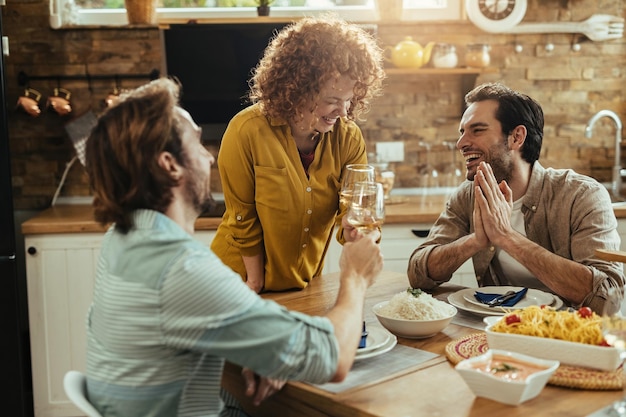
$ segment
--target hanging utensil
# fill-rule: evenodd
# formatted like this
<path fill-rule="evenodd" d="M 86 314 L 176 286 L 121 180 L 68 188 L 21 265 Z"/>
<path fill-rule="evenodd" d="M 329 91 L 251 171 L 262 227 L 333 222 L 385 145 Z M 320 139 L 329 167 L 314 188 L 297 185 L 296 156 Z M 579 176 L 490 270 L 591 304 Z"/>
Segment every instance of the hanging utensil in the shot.
<path fill-rule="evenodd" d="M 593 41 L 600 41 L 620 38 L 623 37 L 624 25 L 624 18 L 603 14 L 596 14 L 581 22 L 563 22 L 529 23 L 521 23 L 509 29 L 504 29 L 499 32 L 503 33 L 582 33 Z"/>

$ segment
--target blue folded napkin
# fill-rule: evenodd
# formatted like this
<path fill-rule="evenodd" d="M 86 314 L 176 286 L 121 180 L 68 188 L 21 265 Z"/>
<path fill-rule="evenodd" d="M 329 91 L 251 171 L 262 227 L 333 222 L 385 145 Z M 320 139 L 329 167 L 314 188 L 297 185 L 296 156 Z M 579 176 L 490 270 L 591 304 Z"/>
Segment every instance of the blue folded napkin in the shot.
<path fill-rule="evenodd" d="M 363 321 L 362 328 L 362 333 L 360 341 L 358 348 L 361 349 L 361 348 L 365 348 L 367 345 L 366 340 L 367 342 L 368 331 L 366 330 L 366 326 L 365 321 Z"/>
<path fill-rule="evenodd" d="M 511 298 L 507 301 L 499 306 L 506 307 L 512 307 L 520 301 L 525 295 L 528 289 L 529 288 L 524 288 L 517 292 L 516 292 L 515 296 Z M 486 304 L 490 301 L 494 299 L 503 295 L 504 294 L 485 293 L 477 291 L 474 294 L 475 298 L 482 303 Z"/>

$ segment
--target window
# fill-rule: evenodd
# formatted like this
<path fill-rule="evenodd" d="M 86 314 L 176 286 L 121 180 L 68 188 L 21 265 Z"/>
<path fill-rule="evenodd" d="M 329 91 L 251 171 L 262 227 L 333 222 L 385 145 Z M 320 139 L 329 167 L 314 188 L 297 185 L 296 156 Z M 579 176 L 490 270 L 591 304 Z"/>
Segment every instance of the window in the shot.
<path fill-rule="evenodd" d="M 461 9 L 460 0 L 403 0 L 401 20 L 457 20 L 461 18 Z"/>
<path fill-rule="evenodd" d="M 126 12 L 124 8 L 124 0 L 50 0 L 50 23 L 53 28 L 90 25 L 127 25 Z M 225 18 L 252 18 L 257 16 L 256 0 L 158 0 L 157 21 L 181 21 L 194 19 L 201 20 Z M 271 7 L 271 17 L 288 18 L 334 11 L 343 18 L 354 21 L 376 21 L 378 17 L 375 0 L 274 0 Z"/>
<path fill-rule="evenodd" d="M 52 28 L 83 26 L 119 26 L 128 24 L 123 0 L 50 0 L 50 24 Z M 274 0 L 271 9 L 271 17 L 287 18 L 318 14 L 332 10 L 347 20 L 358 22 L 374 22 L 380 20 L 379 8 L 384 7 L 386 11 L 394 0 Z M 157 21 L 165 21 L 206 20 L 224 18 L 252 18 L 257 16 L 256 7 L 256 0 L 158 0 Z M 400 18 L 404 20 L 456 20 L 461 18 L 460 0 L 395 0 L 398 8 L 402 2 L 402 12 Z"/>

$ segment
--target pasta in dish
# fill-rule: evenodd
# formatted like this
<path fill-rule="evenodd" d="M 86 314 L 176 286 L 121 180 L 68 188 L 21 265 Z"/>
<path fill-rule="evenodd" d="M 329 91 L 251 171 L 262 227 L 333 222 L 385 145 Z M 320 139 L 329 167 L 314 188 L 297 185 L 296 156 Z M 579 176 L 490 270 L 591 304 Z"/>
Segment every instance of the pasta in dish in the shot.
<path fill-rule="evenodd" d="M 594 345 L 601 345 L 604 341 L 600 316 L 593 312 L 584 308 L 577 311 L 557 311 L 549 307 L 531 306 L 522 309 L 517 309 L 507 314 L 492 326 L 490 330 L 496 332 L 549 338 Z"/>

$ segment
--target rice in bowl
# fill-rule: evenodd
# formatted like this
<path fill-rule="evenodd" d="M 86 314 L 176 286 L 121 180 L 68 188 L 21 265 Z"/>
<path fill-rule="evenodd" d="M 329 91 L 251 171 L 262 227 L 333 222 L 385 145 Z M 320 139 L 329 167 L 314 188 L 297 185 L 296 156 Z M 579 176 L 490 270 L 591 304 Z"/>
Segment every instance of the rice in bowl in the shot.
<path fill-rule="evenodd" d="M 396 294 L 388 301 L 380 302 L 373 307 L 373 311 L 380 323 L 388 330 L 396 336 L 408 338 L 424 338 L 432 336 L 443 330 L 452 320 L 458 311 L 455 307 L 434 298 L 429 294 L 410 288 L 405 292 Z"/>
<path fill-rule="evenodd" d="M 380 306 L 377 310 L 377 314 L 390 318 L 406 320 L 435 320 L 449 317 L 456 313 L 456 309 L 450 305 L 433 297 L 429 294 L 420 290 L 410 288 L 405 291 L 395 294 L 387 304 Z"/>

